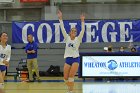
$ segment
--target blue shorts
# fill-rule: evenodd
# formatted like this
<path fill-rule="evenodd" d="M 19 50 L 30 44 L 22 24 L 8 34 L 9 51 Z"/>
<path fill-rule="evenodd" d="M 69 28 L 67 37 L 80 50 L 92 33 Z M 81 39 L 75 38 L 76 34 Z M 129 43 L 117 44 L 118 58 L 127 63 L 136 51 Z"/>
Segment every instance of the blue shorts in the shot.
<path fill-rule="evenodd" d="M 6 71 L 6 66 L 4 65 L 0 65 L 0 70 L 1 72 Z"/>
<path fill-rule="evenodd" d="M 66 60 L 65 60 L 67 64 L 71 66 L 72 64 L 76 62 L 79 63 L 80 63 L 80 57 L 75 58 L 71 57 L 67 57 Z"/>

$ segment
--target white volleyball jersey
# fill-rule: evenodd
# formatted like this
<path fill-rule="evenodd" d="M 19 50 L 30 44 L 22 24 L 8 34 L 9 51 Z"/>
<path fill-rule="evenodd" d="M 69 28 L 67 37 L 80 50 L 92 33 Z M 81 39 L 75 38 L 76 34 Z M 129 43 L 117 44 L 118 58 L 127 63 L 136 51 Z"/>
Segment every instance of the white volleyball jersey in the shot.
<path fill-rule="evenodd" d="M 0 65 L 5 65 L 3 62 L 3 60 L 5 60 L 9 62 L 10 61 L 11 53 L 11 47 L 12 46 L 8 45 L 4 48 L 3 49 L 2 45 L 0 45 Z"/>
<path fill-rule="evenodd" d="M 64 57 L 64 58 L 69 57 L 73 57 L 74 58 L 79 57 L 79 47 L 81 42 L 79 40 L 77 36 L 74 40 L 71 40 L 70 36 L 68 36 L 68 37 L 65 42 L 66 42 L 65 52 Z"/>
<path fill-rule="evenodd" d="M 64 58 L 71 57 L 75 58 L 78 57 L 79 57 L 79 48 L 81 41 L 82 43 L 82 38 L 84 34 L 85 28 L 84 22 L 82 22 L 82 30 L 77 38 L 76 36 L 74 40 L 71 40 L 70 36 L 66 33 L 63 23 L 63 21 L 62 20 L 58 20 L 60 21 L 60 25 L 62 32 L 63 35 L 65 40 L 66 45 L 65 50 Z"/>

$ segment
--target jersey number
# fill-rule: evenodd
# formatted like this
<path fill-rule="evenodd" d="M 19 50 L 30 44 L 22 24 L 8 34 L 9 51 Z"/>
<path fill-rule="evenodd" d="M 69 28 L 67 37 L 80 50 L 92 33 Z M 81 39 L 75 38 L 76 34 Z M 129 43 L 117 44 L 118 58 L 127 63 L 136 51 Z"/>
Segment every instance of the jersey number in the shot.
<path fill-rule="evenodd" d="M 69 42 L 68 47 L 74 47 L 74 44 L 70 43 Z"/>
<path fill-rule="evenodd" d="M 6 56 L 6 54 L 0 54 L 1 59 L 2 58 L 5 58 Z"/>

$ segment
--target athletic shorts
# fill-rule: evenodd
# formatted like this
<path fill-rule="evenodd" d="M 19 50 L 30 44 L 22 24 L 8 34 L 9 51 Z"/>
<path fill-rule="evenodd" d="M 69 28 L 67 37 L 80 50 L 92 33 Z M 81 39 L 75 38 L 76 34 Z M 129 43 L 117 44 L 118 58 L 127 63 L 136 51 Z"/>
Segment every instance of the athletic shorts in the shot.
<path fill-rule="evenodd" d="M 72 64 L 76 62 L 79 63 L 80 63 L 80 57 L 75 58 L 71 57 L 67 57 L 66 60 L 65 60 L 67 64 L 71 66 Z"/>
<path fill-rule="evenodd" d="M 1 72 L 6 71 L 6 66 L 4 65 L 0 65 L 0 70 Z"/>

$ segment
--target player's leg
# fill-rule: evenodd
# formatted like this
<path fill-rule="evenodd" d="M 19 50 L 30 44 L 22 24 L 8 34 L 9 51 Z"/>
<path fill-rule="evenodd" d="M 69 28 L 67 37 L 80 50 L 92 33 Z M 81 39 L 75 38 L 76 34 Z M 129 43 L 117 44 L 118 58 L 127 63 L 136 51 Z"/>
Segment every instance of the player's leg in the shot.
<path fill-rule="evenodd" d="M 2 72 L 0 70 L 0 84 L 4 83 Z"/>
<path fill-rule="evenodd" d="M 0 66 L 0 88 L 1 90 L 4 86 L 4 79 L 6 71 L 6 67 L 2 66 Z"/>
<path fill-rule="evenodd" d="M 6 70 L 1 72 L 2 74 L 3 80 L 4 80 L 6 72 Z"/>
<path fill-rule="evenodd" d="M 4 65 L 1 66 L 1 71 L 3 79 L 4 80 L 6 72 L 6 66 Z"/>
<path fill-rule="evenodd" d="M 6 71 L 6 69 L 1 72 L 3 80 L 3 84 L 2 82 L 1 84 L 4 89 L 4 82 Z"/>
<path fill-rule="evenodd" d="M 78 62 L 74 62 L 71 67 L 68 80 L 69 91 L 73 91 L 74 83 L 74 78 L 78 70 L 79 64 Z"/>
<path fill-rule="evenodd" d="M 71 66 L 69 64 L 65 63 L 64 66 L 64 81 L 68 88 L 69 89 L 68 83 L 68 79 Z"/>
<path fill-rule="evenodd" d="M 72 63 L 72 59 L 74 58 L 69 57 L 68 58 L 67 57 L 65 61 L 67 62 L 64 64 L 64 79 L 65 83 L 67 86 L 67 87 L 69 91 L 68 80 L 70 71 Z"/>
<path fill-rule="evenodd" d="M 65 63 L 64 66 L 64 81 L 68 81 L 69 74 L 71 66 L 69 64 Z"/>

